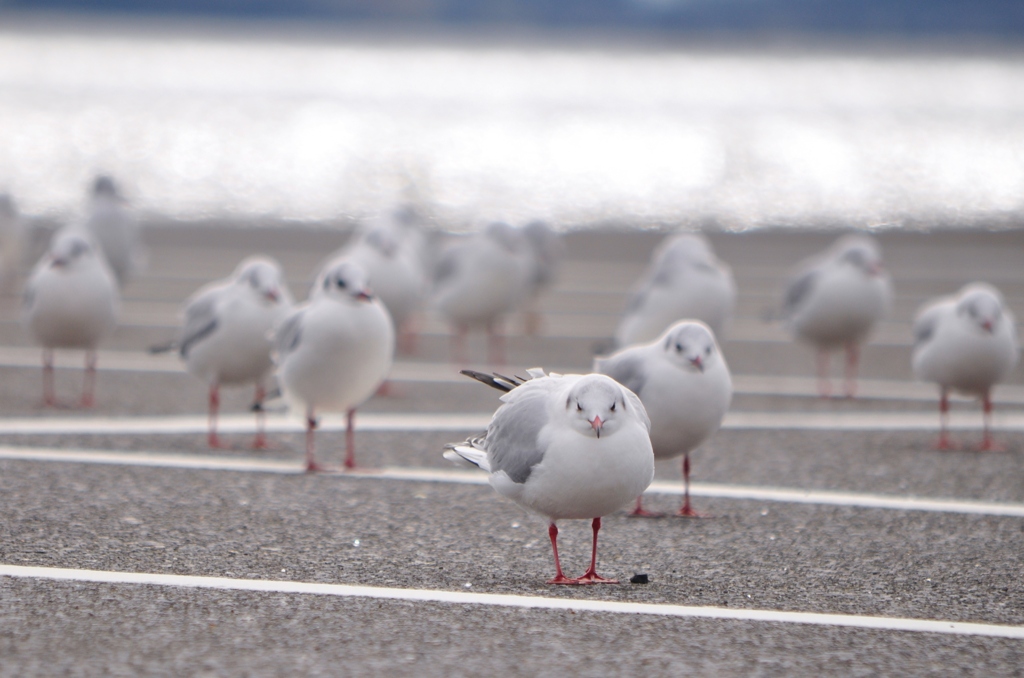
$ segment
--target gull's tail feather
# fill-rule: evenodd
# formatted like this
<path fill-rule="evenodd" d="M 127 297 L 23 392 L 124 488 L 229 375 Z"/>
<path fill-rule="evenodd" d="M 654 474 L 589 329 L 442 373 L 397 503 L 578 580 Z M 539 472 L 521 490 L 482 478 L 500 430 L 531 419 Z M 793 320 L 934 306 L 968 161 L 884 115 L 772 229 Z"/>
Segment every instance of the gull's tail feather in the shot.
<path fill-rule="evenodd" d="M 173 340 L 168 342 L 151 346 L 148 349 L 148 353 L 156 355 L 156 354 L 160 354 L 178 350 L 180 345 L 176 340 Z"/>
<path fill-rule="evenodd" d="M 491 374 L 487 374 L 468 369 L 460 370 L 460 374 L 467 376 L 499 390 L 506 392 L 510 391 L 528 380 L 518 377 L 507 377 L 497 373 Z"/>
<path fill-rule="evenodd" d="M 476 444 L 479 439 L 472 439 L 462 443 L 446 445 L 443 455 L 446 460 L 462 465 L 470 464 L 490 473 L 490 467 L 486 450 L 478 448 Z"/>

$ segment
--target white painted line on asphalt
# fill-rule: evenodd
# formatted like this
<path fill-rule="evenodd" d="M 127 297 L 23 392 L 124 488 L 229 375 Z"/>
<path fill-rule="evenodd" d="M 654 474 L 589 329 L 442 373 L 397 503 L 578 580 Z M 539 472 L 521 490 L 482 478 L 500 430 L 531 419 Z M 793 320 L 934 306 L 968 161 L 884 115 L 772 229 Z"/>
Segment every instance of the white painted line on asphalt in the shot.
<path fill-rule="evenodd" d="M 938 431 L 938 414 L 929 412 L 731 412 L 726 415 L 722 428 L 726 430 L 790 430 L 847 432 L 866 431 Z M 14 435 L 77 434 L 188 434 L 206 432 L 208 424 L 207 417 L 200 415 L 100 417 L 44 417 L 0 418 L 0 434 Z M 357 414 L 356 428 L 363 431 L 417 432 L 480 431 L 486 429 L 492 415 L 484 413 L 368 413 Z M 995 412 L 992 427 L 995 431 L 1024 432 L 1024 412 Z M 222 415 L 217 426 L 224 433 L 254 432 L 253 415 Z M 302 431 L 304 426 L 300 419 L 274 413 L 267 418 L 267 430 L 276 433 Z M 949 427 L 955 430 L 980 430 L 982 422 L 980 412 L 951 412 Z M 345 418 L 338 415 L 325 415 L 320 422 L 320 430 L 336 431 L 345 429 Z"/>
<path fill-rule="evenodd" d="M 621 614 L 809 625 L 909 632 L 1024 639 L 1024 626 L 860 615 L 795 612 L 760 609 L 745 609 L 561 598 L 505 594 L 493 594 L 425 589 L 411 589 L 271 580 L 197 576 L 6 565 L 0 564 L 0 576 L 58 581 L 86 582 L 114 585 L 134 585 L 312 595 L 451 604 Z"/>
<path fill-rule="evenodd" d="M 739 500 L 781 502 L 911 511 L 920 511 L 1017 517 L 1024 517 L 1024 504 L 951 499 L 887 496 L 875 494 L 822 490 L 812 490 L 704 483 L 693 483 L 690 490 L 693 496 Z M 0 459 L 65 463 L 102 464 L 183 469 L 288 474 L 304 474 L 305 468 L 301 461 L 259 459 L 251 457 L 141 452 L 127 452 L 11 447 L 0 447 Z M 418 467 L 389 467 L 331 474 L 347 478 L 482 485 L 488 485 L 487 475 L 477 470 L 445 469 Z M 684 486 L 678 482 L 655 481 L 647 490 L 647 494 L 682 495 Z"/>

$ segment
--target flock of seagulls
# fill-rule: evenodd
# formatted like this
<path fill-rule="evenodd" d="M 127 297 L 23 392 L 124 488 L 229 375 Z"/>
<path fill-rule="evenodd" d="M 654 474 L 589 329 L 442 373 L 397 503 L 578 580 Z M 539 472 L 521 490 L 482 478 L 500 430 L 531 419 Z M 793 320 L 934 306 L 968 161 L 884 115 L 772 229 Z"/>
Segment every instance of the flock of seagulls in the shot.
<path fill-rule="evenodd" d="M 313 277 L 306 302 L 296 305 L 279 264 L 263 255 L 244 259 L 230 276 L 202 287 L 184 303 L 181 328 L 173 341 L 154 350 L 177 350 L 188 372 L 209 386 L 209 446 L 221 447 L 217 423 L 222 385 L 255 388 L 256 448 L 265 447 L 263 408 L 273 374 L 283 399 L 306 420 L 305 466 L 310 472 L 326 470 L 316 459 L 315 433 L 318 414 L 335 412 L 347 415 L 345 469 L 355 468 L 354 417 L 356 409 L 384 385 L 398 345 L 414 351 L 417 317 L 427 306 L 452 325 L 452 361 L 467 363 L 465 336 L 473 328 L 488 332 L 490 363 L 504 365 L 501 324 L 513 311 L 524 311 L 527 332 L 537 331 L 536 298 L 555 280 L 563 246 L 557 233 L 539 221 L 519 228 L 500 222 L 440 246 L 411 210 L 401 210 L 355 231 L 349 243 L 327 258 Z M 643 508 L 641 496 L 653 478 L 655 460 L 681 457 L 686 490 L 679 515 L 697 517 L 689 496 L 690 454 L 719 428 L 732 400 L 732 378 L 717 338 L 727 334 L 736 303 L 736 282 L 702 234 L 671 235 L 658 247 L 617 328 L 611 353 L 594 359 L 591 373 L 562 375 L 531 368 L 527 378 L 463 371 L 503 393 L 485 434 L 447 447 L 444 458 L 486 470 L 496 492 L 547 518 L 555 565 L 553 584 L 609 583 L 596 572 L 597 539 L 602 517 L 633 501 L 634 516 L 655 516 Z M 70 348 L 86 350 L 86 376 L 80 405 L 92 407 L 97 345 L 116 327 L 120 289 L 144 261 L 137 221 L 109 177 L 101 177 L 94 183 L 87 217 L 58 231 L 24 286 L 24 323 L 43 350 L 44 404 L 54 405 L 53 350 Z M 819 394 L 832 397 L 827 365 L 830 352 L 843 349 L 846 356 L 844 396 L 855 397 L 860 349 L 891 307 L 892 288 L 877 242 L 868 235 L 849 235 L 796 267 L 782 294 L 782 321 L 794 338 L 818 350 Z M 997 288 L 974 282 L 953 296 L 926 304 L 914 321 L 913 372 L 918 379 L 937 383 L 940 394 L 940 450 L 953 447 L 946 428 L 949 392 L 963 392 L 981 399 L 986 420 L 980 450 L 998 449 L 990 433 L 991 390 L 1015 368 L 1019 353 L 1015 321 Z M 564 576 L 557 552 L 557 520 L 591 519 L 593 532 L 592 566 L 578 578 Z M 0 244 L 16 229 L 17 213 L 10 199 L 0 196 Z M 7 274 L 9 263 L 0 257 L 0 273 Z"/>

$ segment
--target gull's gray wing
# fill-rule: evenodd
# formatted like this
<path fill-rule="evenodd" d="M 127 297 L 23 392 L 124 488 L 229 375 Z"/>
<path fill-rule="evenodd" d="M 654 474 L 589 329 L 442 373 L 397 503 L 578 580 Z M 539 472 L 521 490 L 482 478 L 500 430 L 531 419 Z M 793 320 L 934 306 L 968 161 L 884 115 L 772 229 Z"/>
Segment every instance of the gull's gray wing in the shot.
<path fill-rule="evenodd" d="M 926 343 L 931 340 L 939 323 L 942 313 L 941 307 L 937 305 L 933 305 L 921 311 L 915 319 L 912 330 L 913 334 L 914 346 L 916 347 Z"/>
<path fill-rule="evenodd" d="M 439 287 L 445 282 L 455 277 L 459 267 L 459 253 L 457 248 L 449 248 L 442 253 L 434 268 L 433 275 L 433 282 L 435 287 Z"/>
<path fill-rule="evenodd" d="M 639 395 L 647 380 L 645 365 L 641 355 L 633 351 L 629 350 L 604 358 L 597 358 L 594 362 L 595 371 L 607 375 L 634 393 Z"/>
<path fill-rule="evenodd" d="M 783 310 L 786 315 L 790 314 L 807 299 L 813 289 L 819 274 L 817 270 L 812 269 L 801 274 L 790 280 L 786 288 L 783 303 Z"/>
<path fill-rule="evenodd" d="M 531 393 L 508 402 L 498 409 L 491 421 L 486 436 L 486 442 L 491 472 L 504 471 L 514 483 L 526 483 L 534 466 L 543 460 L 544 453 L 539 444 L 539 433 L 549 420 L 547 389 L 537 389 L 537 393 Z"/>
<path fill-rule="evenodd" d="M 300 308 L 289 315 L 277 328 L 274 332 L 273 343 L 273 350 L 276 362 L 280 364 L 284 357 L 295 350 L 301 342 L 303 317 L 306 309 Z"/>
<path fill-rule="evenodd" d="M 180 354 L 183 358 L 187 358 L 190 349 L 214 332 L 218 325 L 218 319 L 216 313 L 216 303 L 222 290 L 216 289 L 198 295 L 189 303 L 184 312 L 185 318 L 178 345 Z"/>

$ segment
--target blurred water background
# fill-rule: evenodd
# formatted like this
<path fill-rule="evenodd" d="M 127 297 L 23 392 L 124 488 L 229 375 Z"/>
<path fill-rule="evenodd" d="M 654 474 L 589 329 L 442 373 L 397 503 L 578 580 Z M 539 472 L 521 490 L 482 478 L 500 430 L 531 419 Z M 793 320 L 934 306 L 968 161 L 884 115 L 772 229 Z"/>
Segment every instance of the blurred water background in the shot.
<path fill-rule="evenodd" d="M 774 33 L 702 33 L 634 26 L 621 30 L 591 25 L 582 30 L 517 25 L 514 30 L 487 25 L 364 25 L 337 21 L 253 21 L 250 17 L 0 13 L 0 190 L 11 191 L 25 213 L 59 219 L 81 210 L 87 184 L 97 171 L 120 178 L 132 203 L 148 216 L 182 220 L 215 219 L 326 222 L 357 219 L 412 201 L 446 228 L 462 229 L 495 219 L 518 222 L 541 217 L 563 226 L 712 224 L 729 230 L 774 226 L 986 226 L 1015 224 L 1024 210 L 1024 60 L 1016 25 L 982 26 L 963 35 L 946 31 Z"/>

